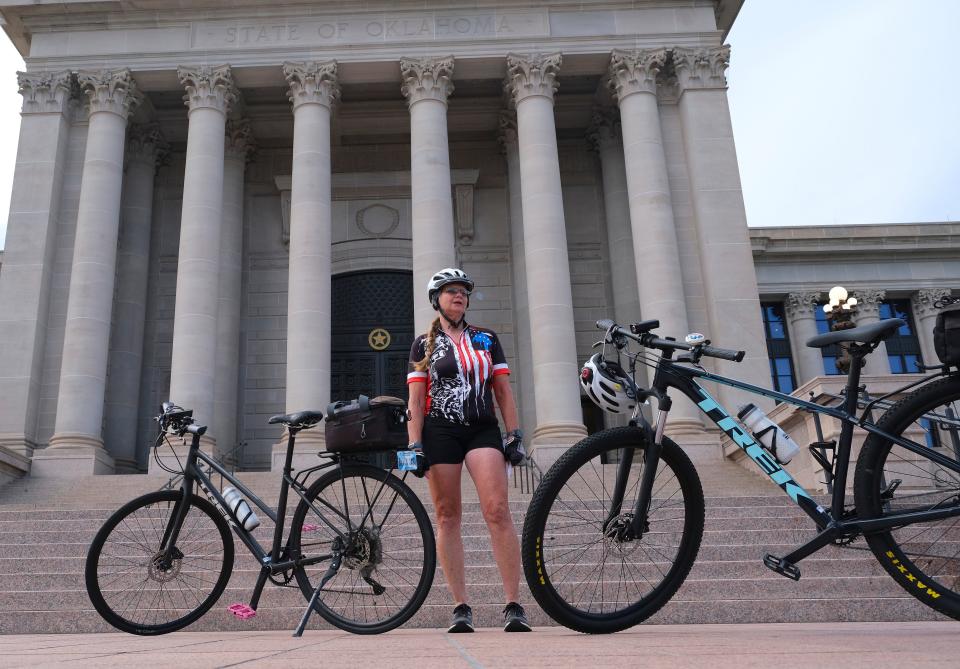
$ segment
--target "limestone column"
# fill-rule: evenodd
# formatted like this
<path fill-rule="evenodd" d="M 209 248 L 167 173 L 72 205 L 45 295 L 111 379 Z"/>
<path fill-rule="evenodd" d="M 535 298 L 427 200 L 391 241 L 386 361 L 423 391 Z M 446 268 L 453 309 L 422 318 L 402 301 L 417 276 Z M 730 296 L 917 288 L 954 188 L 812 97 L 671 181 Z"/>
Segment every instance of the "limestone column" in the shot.
<path fill-rule="evenodd" d="M 412 259 L 414 288 L 414 320 L 416 333 L 424 333 L 436 314 L 425 297 L 426 286 L 431 276 L 439 269 L 456 266 L 456 261 L 447 124 L 447 99 L 454 89 L 452 78 L 454 66 L 453 56 L 442 58 L 402 58 L 400 62 L 401 75 L 403 79 L 402 92 L 408 102 L 411 126 Z"/>
<path fill-rule="evenodd" d="M 818 334 L 816 323 L 815 309 L 820 298 L 820 293 L 813 291 L 792 293 L 788 295 L 784 306 L 785 314 L 787 321 L 797 377 L 796 381 L 798 386 L 810 380 L 815 377 L 824 375 L 824 369 L 821 349 L 813 348 L 806 346 L 807 341 Z"/>
<path fill-rule="evenodd" d="M 939 300 L 951 295 L 951 290 L 942 288 L 934 288 L 930 289 L 922 289 L 914 293 L 911 300 L 912 304 L 916 333 L 920 346 L 924 365 L 937 365 L 941 364 L 934 347 L 933 336 L 933 329 L 936 323 L 937 315 L 941 310 L 933 305 Z"/>
<path fill-rule="evenodd" d="M 885 297 L 885 291 L 865 289 L 853 291 L 858 301 L 855 317 L 857 326 L 872 324 L 880 321 L 879 309 Z M 862 373 L 876 375 L 890 374 L 891 370 L 885 343 L 881 342 L 877 349 L 865 358 Z"/>
<path fill-rule="evenodd" d="M 563 450 L 585 436 L 578 386 L 574 381 L 579 373 L 574 327 L 571 285 L 553 104 L 561 58 L 559 53 L 548 55 L 522 56 L 508 53 L 506 88 L 516 109 L 523 217 L 523 231 L 531 336 L 536 345 L 532 352 L 537 423 L 531 444 L 540 454 L 538 462 L 548 465 Z"/>
<path fill-rule="evenodd" d="M 79 199 L 61 367 L 55 431 L 50 443 L 49 453 L 39 463 L 35 456 L 33 473 L 40 475 L 75 475 L 113 472 L 114 462 L 103 447 L 102 429 L 117 256 L 125 141 L 128 116 L 141 97 L 128 69 L 79 72 L 78 81 L 89 102 L 88 132 Z"/>
<path fill-rule="evenodd" d="M 114 459 L 117 473 L 138 472 L 137 453 L 137 426 L 148 281 L 155 177 L 158 163 L 167 154 L 168 146 L 156 124 L 130 126 L 126 147 L 126 173 L 124 177 L 117 262 L 117 283 L 110 340 L 109 371 L 105 404 L 107 419 L 104 424 L 104 441 L 108 452 Z"/>
<path fill-rule="evenodd" d="M 665 159 L 658 107 L 656 77 L 668 56 L 665 50 L 613 51 L 609 73 L 610 90 L 618 101 L 621 119 L 632 244 L 627 246 L 632 252 L 631 261 L 635 264 L 640 308 L 645 319 L 656 319 L 660 321 L 659 333 L 681 339 L 690 332 L 688 322 L 670 187 Z M 703 427 L 696 408 L 686 397 L 679 396 L 675 399 L 668 428 L 672 435 L 681 432 L 700 432 Z"/>
<path fill-rule="evenodd" d="M 230 67 L 225 65 L 215 66 L 179 67 L 178 78 L 186 91 L 185 102 L 188 107 L 188 131 L 183 191 L 171 365 L 170 400 L 191 410 L 197 422 L 213 427 L 214 411 L 222 211 L 223 201 L 224 147 L 226 115 L 237 94 Z M 212 444 L 216 435 L 204 436 L 205 443 Z"/>
<path fill-rule="evenodd" d="M 19 92 L 23 97 L 20 130 L 0 283 L 0 398 L 0 447 L 5 447 L 26 458 L 31 457 L 37 445 L 38 408 L 42 369 L 43 345 L 47 335 L 47 318 L 60 196 L 69 131 L 69 112 L 73 78 L 68 70 L 57 72 L 17 72 Z"/>
<path fill-rule="evenodd" d="M 704 288 L 709 326 L 708 338 L 717 346 L 747 351 L 742 363 L 714 360 L 718 372 L 761 386 L 770 386 L 770 372 L 755 274 L 726 92 L 725 70 L 729 62 L 729 46 L 697 49 L 673 48 L 673 60 L 679 83 L 679 109 Z M 720 398 L 729 409 L 734 410 L 741 404 L 752 401 L 772 408 L 772 403 L 728 387 L 719 387 Z"/>
<path fill-rule="evenodd" d="M 511 279 L 514 311 L 513 318 L 516 343 L 515 380 L 522 430 L 531 435 L 536 425 L 536 406 L 533 396 L 534 387 L 528 292 L 527 288 L 519 149 L 517 138 L 516 113 L 505 109 L 500 115 L 499 141 L 506 160 L 508 178 L 511 254 Z"/>
<path fill-rule="evenodd" d="M 332 107 L 339 95 L 336 61 L 321 62 L 285 63 L 284 72 L 290 88 L 289 96 L 293 106 L 294 129 L 290 221 L 286 409 L 291 412 L 307 409 L 322 409 L 330 402 L 331 308 L 331 172 L 330 123 Z M 314 429 L 298 437 L 298 443 L 313 443 L 313 449 L 322 446 L 323 431 Z M 274 468 L 282 467 L 282 452 L 276 448 L 273 459 Z"/>
<path fill-rule="evenodd" d="M 244 188 L 245 169 L 255 149 L 255 144 L 248 121 L 243 120 L 227 122 L 226 129 L 223 186 L 223 200 L 220 247 L 219 290 L 217 318 L 213 435 L 216 440 L 218 457 L 223 461 L 233 462 L 232 451 L 237 447 L 237 434 L 242 272 Z"/>

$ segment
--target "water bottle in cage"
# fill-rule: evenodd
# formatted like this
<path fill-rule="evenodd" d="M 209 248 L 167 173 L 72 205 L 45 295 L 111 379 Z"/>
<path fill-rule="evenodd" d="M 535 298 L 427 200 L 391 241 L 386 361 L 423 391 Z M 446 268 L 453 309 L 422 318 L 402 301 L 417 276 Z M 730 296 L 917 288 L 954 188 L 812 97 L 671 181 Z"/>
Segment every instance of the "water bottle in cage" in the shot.
<path fill-rule="evenodd" d="M 227 504 L 227 507 L 239 524 L 248 531 L 252 531 L 260 525 L 259 519 L 247 502 L 237 490 L 233 487 L 229 487 L 222 491 L 223 497 Z"/>
<path fill-rule="evenodd" d="M 800 451 L 799 447 L 786 432 L 782 430 L 779 426 L 767 417 L 765 413 L 754 404 L 750 403 L 743 406 L 738 413 L 738 417 L 741 421 L 753 434 L 756 439 L 773 455 L 780 464 L 787 464 Z"/>

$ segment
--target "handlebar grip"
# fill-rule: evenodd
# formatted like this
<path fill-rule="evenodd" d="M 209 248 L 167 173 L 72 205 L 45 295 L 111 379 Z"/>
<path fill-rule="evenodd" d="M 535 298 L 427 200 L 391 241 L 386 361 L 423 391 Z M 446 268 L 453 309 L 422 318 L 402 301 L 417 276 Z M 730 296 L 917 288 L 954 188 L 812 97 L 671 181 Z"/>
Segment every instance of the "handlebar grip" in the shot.
<path fill-rule="evenodd" d="M 614 321 L 610 319 L 602 319 L 595 322 L 597 327 L 597 328 L 606 331 L 615 325 Z"/>
<path fill-rule="evenodd" d="M 191 424 L 186 427 L 186 431 L 192 434 L 197 434 L 195 435 L 201 436 L 205 434 L 207 427 L 201 425 Z"/>
<path fill-rule="evenodd" d="M 745 355 L 745 351 L 736 351 L 708 346 L 701 347 L 701 354 L 711 357 L 719 358 L 735 362 L 741 362 Z"/>

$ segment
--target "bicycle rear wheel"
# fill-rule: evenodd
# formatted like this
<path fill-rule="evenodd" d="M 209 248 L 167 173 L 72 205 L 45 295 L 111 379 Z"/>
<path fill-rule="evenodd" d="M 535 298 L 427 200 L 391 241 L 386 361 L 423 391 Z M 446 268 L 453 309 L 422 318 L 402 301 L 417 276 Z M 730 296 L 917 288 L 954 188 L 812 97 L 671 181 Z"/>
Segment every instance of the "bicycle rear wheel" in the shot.
<path fill-rule="evenodd" d="M 857 512 L 860 518 L 877 518 L 889 514 L 960 506 L 960 474 L 894 444 L 890 441 L 872 433 L 866 441 L 857 462 L 854 485 Z M 925 604 L 949 616 L 960 619 L 960 515 L 948 518 L 915 524 L 865 536 L 869 546 L 886 571 L 908 592 Z M 923 386 L 903 398 L 887 411 L 877 424 L 886 432 L 928 446 L 931 450 L 960 463 L 960 376 L 951 376 Z"/>
<path fill-rule="evenodd" d="M 86 589 L 94 608 L 109 624 L 122 631 L 140 635 L 157 635 L 176 631 L 196 621 L 214 605 L 226 587 L 232 572 L 234 547 L 228 524 L 214 506 L 203 498 L 193 495 L 176 543 L 172 563 L 165 565 L 160 562 L 160 541 L 169 522 L 182 498 L 182 491 L 169 490 L 150 493 L 133 500 L 114 513 L 99 530 L 89 548 L 85 568 Z"/>
<path fill-rule="evenodd" d="M 420 608 L 429 593 L 435 573 L 436 557 L 433 529 L 426 511 L 414 492 L 402 481 L 383 469 L 362 464 L 345 464 L 321 477 L 310 487 L 293 516 L 289 543 L 292 555 L 331 555 L 336 547 L 344 555 L 340 569 L 322 590 L 314 610 L 339 629 L 358 634 L 382 633 L 402 625 Z M 331 562 L 327 560 L 317 564 L 296 569 L 296 577 L 304 597 L 309 600 Z"/>
<path fill-rule="evenodd" d="M 526 580 L 536 601 L 557 623 L 585 633 L 610 633 L 632 627 L 652 615 L 668 602 L 688 575 L 698 552 L 704 529 L 704 497 L 697 473 L 686 454 L 673 442 L 665 437 L 653 486 L 647 526 L 639 540 L 618 539 L 618 530 L 626 526 L 633 518 L 648 443 L 644 432 L 635 426 L 604 430 L 572 446 L 549 470 L 536 490 L 525 518 L 521 549 Z M 626 473 L 622 508 L 613 519 L 608 518 L 620 461 L 627 450 L 633 453 L 632 463 Z"/>

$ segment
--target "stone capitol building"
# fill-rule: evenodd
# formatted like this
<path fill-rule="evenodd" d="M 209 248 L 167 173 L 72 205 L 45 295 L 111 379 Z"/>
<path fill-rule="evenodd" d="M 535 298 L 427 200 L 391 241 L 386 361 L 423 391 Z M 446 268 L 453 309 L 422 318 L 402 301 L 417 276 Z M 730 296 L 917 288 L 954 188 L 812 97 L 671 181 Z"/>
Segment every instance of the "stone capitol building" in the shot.
<path fill-rule="evenodd" d="M 148 472 L 159 403 L 171 398 L 209 426 L 207 447 L 241 470 L 276 470 L 283 436 L 267 417 L 367 394 L 404 396 L 409 345 L 433 318 L 424 285 L 436 269 L 459 265 L 477 281 L 468 320 L 498 331 L 504 344 L 527 438 L 539 463 L 549 464 L 563 449 L 610 422 L 581 395 L 576 375 L 598 337 L 595 320 L 659 318 L 663 335 L 703 332 L 718 345 L 748 351 L 742 364 L 711 361 L 717 371 L 790 392 L 837 385 L 832 356 L 802 344 L 826 326 L 820 307 L 830 287 L 841 283 L 860 298 L 860 323 L 897 314 L 910 322 L 864 372 L 884 379 L 932 361 L 933 301 L 960 288 L 960 223 L 937 223 L 788 228 L 746 219 L 726 89 L 732 53 L 726 40 L 743 0 L 541 1 L 537 0 L 316 2 L 67 0 L 2 3 L 3 29 L 27 62 L 16 80 L 24 102 L 9 222 L 0 274 L 0 479 Z M 690 403 L 676 402 L 668 431 L 702 460 L 723 452 L 719 433 L 706 430 Z M 322 434 L 302 434 L 298 454 L 322 449 Z M 734 389 L 722 388 L 718 396 L 730 408 L 743 402 Z"/>

